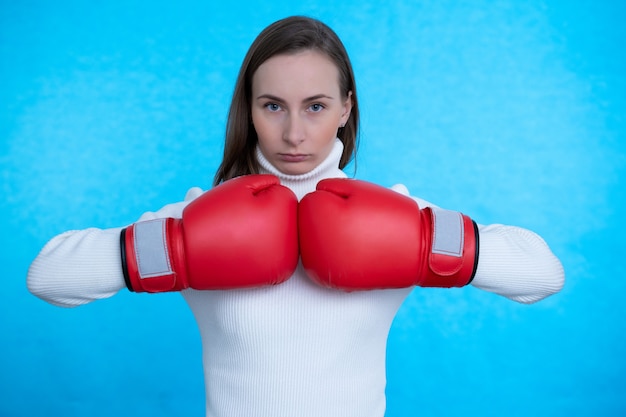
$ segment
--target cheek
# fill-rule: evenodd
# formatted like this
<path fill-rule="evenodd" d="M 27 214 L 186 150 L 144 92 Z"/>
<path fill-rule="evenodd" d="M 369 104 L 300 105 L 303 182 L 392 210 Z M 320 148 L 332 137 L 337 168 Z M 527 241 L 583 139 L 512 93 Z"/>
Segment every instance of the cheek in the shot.
<path fill-rule="evenodd" d="M 327 123 L 322 126 L 318 126 L 316 130 L 316 143 L 319 150 L 323 154 L 324 158 L 328 152 L 329 153 L 333 146 L 337 135 L 338 130 L 334 123 Z"/>
<path fill-rule="evenodd" d="M 270 127 L 271 127 L 267 121 L 257 115 L 256 117 L 253 111 L 252 116 L 252 128 L 256 131 L 259 142 L 263 142 L 266 141 L 267 137 L 270 136 L 269 133 Z"/>
<path fill-rule="evenodd" d="M 337 135 L 338 129 L 338 123 L 333 119 L 328 121 L 318 130 L 321 140 L 333 141 Z"/>

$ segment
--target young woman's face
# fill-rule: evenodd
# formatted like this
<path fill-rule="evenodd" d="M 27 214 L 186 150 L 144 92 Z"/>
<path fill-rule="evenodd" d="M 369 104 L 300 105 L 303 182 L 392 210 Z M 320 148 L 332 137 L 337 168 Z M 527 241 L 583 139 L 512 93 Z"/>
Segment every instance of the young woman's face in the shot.
<path fill-rule="evenodd" d="M 342 96 L 339 85 L 339 73 L 334 63 L 322 53 L 312 50 L 308 50 L 294 54 L 274 56 L 263 63 L 255 72 L 252 79 L 251 113 L 261 152 L 272 165 L 285 174 L 296 175 L 309 172 L 322 162 L 332 150 L 338 128 L 347 122 L 352 106 L 350 92 L 347 98 Z"/>

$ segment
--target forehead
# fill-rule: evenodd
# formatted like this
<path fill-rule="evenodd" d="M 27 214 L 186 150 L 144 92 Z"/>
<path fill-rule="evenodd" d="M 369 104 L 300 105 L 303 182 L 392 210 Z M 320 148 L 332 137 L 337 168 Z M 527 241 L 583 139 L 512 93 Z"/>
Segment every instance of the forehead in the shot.
<path fill-rule="evenodd" d="M 339 91 L 339 72 L 334 62 L 324 53 L 314 50 L 307 50 L 292 54 L 283 54 L 274 56 L 265 61 L 256 71 L 252 78 L 252 89 L 253 95 L 262 94 L 273 94 L 281 97 L 303 94 L 308 96 L 321 93 L 337 95 Z"/>

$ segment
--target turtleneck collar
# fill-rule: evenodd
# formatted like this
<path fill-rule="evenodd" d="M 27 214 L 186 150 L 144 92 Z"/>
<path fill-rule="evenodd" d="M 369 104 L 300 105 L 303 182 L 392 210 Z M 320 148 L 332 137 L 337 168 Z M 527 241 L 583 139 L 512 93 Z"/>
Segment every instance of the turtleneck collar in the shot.
<path fill-rule="evenodd" d="M 336 137 L 332 150 L 325 160 L 315 168 L 307 173 L 296 175 L 292 175 L 284 174 L 272 165 L 263 155 L 258 146 L 256 149 L 256 156 L 260 166 L 260 172 L 266 174 L 272 174 L 277 176 L 280 180 L 282 185 L 287 186 L 295 193 L 299 200 L 308 193 L 314 191 L 317 184 L 320 180 L 328 178 L 344 178 L 348 176 L 339 168 L 339 164 L 343 151 L 343 143 Z"/>

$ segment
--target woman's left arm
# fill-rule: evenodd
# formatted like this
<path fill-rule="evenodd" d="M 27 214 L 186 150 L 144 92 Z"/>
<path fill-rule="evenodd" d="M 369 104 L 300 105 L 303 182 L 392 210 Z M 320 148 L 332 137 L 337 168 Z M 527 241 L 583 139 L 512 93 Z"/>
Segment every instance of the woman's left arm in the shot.
<path fill-rule="evenodd" d="M 552 252 L 544 240 L 534 232 L 518 227 L 496 224 L 491 225 L 478 225 L 479 235 L 479 252 L 477 270 L 474 278 L 471 283 L 475 287 L 504 296 L 515 301 L 528 304 L 536 302 L 560 291 L 564 284 L 564 270 L 560 261 Z M 409 195 L 408 190 L 402 185 L 397 185 L 391 188 L 402 194 Z M 410 197 L 418 202 L 420 207 L 435 206 L 421 199 Z"/>
<path fill-rule="evenodd" d="M 499 294 L 518 302 L 530 304 L 541 300 L 560 291 L 564 284 L 564 271 L 561 263 L 542 238 L 532 231 L 517 227 L 495 224 L 486 226 L 479 225 L 480 246 L 477 270 L 471 285 L 481 289 Z"/>

